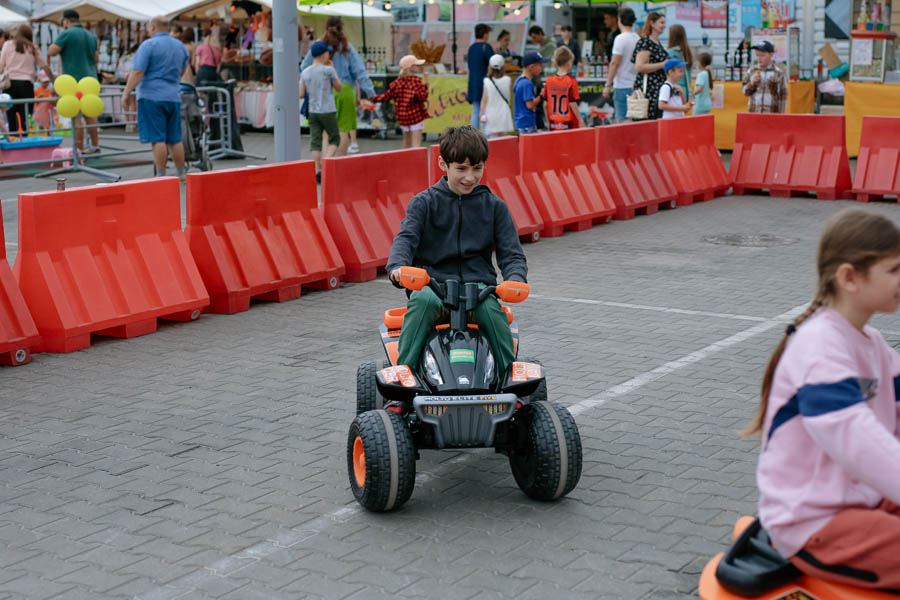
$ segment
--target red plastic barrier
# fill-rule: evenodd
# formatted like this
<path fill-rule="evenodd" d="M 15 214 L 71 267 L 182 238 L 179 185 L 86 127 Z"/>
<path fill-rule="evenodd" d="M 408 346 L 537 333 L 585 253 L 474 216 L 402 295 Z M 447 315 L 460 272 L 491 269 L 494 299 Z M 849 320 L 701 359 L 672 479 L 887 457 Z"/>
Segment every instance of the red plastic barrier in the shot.
<path fill-rule="evenodd" d="M 6 248 L 2 224 L 2 215 L 0 215 L 0 364 L 10 365 L 14 366 L 24 364 L 30 361 L 31 349 L 40 342 L 40 336 L 23 297 L 7 261 Z"/>
<path fill-rule="evenodd" d="M 156 331 L 157 318 L 183 321 L 197 319 L 209 299 L 181 228 L 179 183 L 177 178 L 159 178 L 111 185 L 76 188 L 67 191 L 20 194 L 19 199 L 19 249 L 13 271 L 42 338 L 35 351 L 69 352 L 89 347 L 91 334 L 128 338 Z"/>
<path fill-rule="evenodd" d="M 819 199 L 851 198 L 851 177 L 845 142 L 844 116 L 831 115 L 797 115 L 739 113 L 737 117 L 736 141 L 730 169 L 734 194 L 742 195 L 750 191 L 768 190 L 771 196 L 786 197 L 801 193 L 815 193 Z"/>
<path fill-rule="evenodd" d="M 520 156 L 523 176 L 545 226 L 541 234 L 546 237 L 560 236 L 565 230 L 581 231 L 589 228 L 594 224 L 607 222 L 616 210 L 607 185 L 597 168 L 593 129 L 582 128 L 566 131 L 524 135 L 520 137 Z"/>
<path fill-rule="evenodd" d="M 482 183 L 490 187 L 491 191 L 505 201 L 515 224 L 519 235 L 524 241 L 537 241 L 543 228 L 542 219 L 522 176 L 519 157 L 519 138 L 513 136 L 489 140 L 490 155 L 486 164 Z M 438 160 L 440 154 L 438 145 L 432 145 L 429 150 L 430 154 L 431 179 L 432 183 L 437 181 L 445 174 L 439 169 Z"/>
<path fill-rule="evenodd" d="M 367 281 L 375 278 L 377 271 L 386 265 L 391 244 L 405 215 L 406 205 L 413 196 L 429 187 L 427 150 L 423 147 L 389 152 L 342 157 L 323 160 L 322 185 L 322 206 L 325 212 L 325 220 L 346 268 L 345 280 L 353 282 Z"/>
<path fill-rule="evenodd" d="M 713 115 L 658 120 L 659 151 L 664 165 L 675 187 L 678 196 L 677 205 L 682 206 L 690 205 L 694 202 L 707 201 L 724 194 L 731 186 L 731 182 L 715 144 L 715 119 Z"/>
<path fill-rule="evenodd" d="M 864 116 L 862 124 L 862 131 L 855 175 L 853 190 L 858 200 L 863 202 L 889 195 L 897 195 L 900 202 L 900 117 Z"/>
<path fill-rule="evenodd" d="M 210 297 L 209 312 L 231 314 L 249 309 L 250 298 L 280 302 L 300 297 L 301 287 L 336 288 L 344 271 L 343 263 L 318 206 L 314 161 L 299 161 L 248 168 L 233 169 L 187 175 L 187 226 L 185 231 L 191 251 Z"/>
<path fill-rule="evenodd" d="M 658 121 L 654 120 L 593 128 L 596 133 L 597 157 L 599 170 L 608 185 L 616 207 L 615 220 L 632 219 L 636 214 L 654 214 L 661 208 L 671 208 L 675 206 L 677 195 L 675 186 L 667 171 L 659 151 Z"/>

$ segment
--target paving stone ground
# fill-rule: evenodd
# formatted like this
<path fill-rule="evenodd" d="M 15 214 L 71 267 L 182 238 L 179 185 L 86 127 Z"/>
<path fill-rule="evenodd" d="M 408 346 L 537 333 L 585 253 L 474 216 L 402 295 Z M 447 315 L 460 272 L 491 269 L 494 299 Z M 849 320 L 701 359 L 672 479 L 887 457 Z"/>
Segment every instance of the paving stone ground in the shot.
<path fill-rule="evenodd" d="M 555 503 L 532 502 L 517 489 L 504 457 L 488 451 L 422 452 L 413 498 L 396 514 L 369 514 L 357 508 L 348 486 L 345 452 L 347 430 L 354 411 L 355 368 L 382 352 L 376 328 L 383 309 L 403 304 L 404 296 L 383 279 L 316 293 L 282 304 L 258 303 L 237 316 L 205 315 L 196 323 L 162 324 L 157 333 L 129 340 L 95 339 L 90 349 L 66 355 L 39 354 L 29 366 L 0 369 L 0 598 L 283 599 L 306 598 L 535 598 L 695 599 L 698 576 L 707 559 L 725 548 L 733 520 L 754 510 L 756 445 L 736 433 L 755 412 L 762 369 L 791 312 L 809 301 L 814 288 L 814 248 L 825 219 L 852 203 L 760 197 L 727 197 L 707 203 L 606 225 L 525 246 L 534 296 L 514 309 L 522 329 L 522 354 L 542 358 L 549 373 L 549 395 L 575 412 L 585 449 L 582 482 L 567 498 Z M 718 234 L 773 234 L 786 243 L 770 247 L 715 246 L 703 238 Z M 875 319 L 891 344 L 900 344 L 900 322 L 895 315 Z M 862 208 L 900 219 L 896 203 L 875 203 Z M 6 233 L 15 241 L 9 214 L 16 207 L 3 203 Z M 18 184 L 2 182 L 3 198 Z"/>

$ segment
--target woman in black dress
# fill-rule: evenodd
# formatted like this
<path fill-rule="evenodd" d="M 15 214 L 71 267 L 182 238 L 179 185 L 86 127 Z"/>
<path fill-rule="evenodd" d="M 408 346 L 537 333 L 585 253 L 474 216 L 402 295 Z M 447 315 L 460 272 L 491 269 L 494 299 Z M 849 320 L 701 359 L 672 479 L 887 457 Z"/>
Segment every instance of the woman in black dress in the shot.
<path fill-rule="evenodd" d="M 658 105 L 659 90 L 667 79 L 663 67 L 668 55 L 666 50 L 659 41 L 659 37 L 665 30 L 665 17 L 659 13 L 652 12 L 647 15 L 647 20 L 641 32 L 642 37 L 637 43 L 631 60 L 635 63 L 637 74 L 633 90 L 641 89 L 649 100 L 648 119 L 659 119 L 663 115 Z M 647 78 L 646 90 L 644 91 L 644 77 Z"/>

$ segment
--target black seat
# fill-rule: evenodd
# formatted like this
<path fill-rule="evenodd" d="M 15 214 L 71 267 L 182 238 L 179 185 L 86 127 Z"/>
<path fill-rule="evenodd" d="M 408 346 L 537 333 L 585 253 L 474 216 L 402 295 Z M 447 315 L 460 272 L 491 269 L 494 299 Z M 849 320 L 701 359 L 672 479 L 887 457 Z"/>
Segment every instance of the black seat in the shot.
<path fill-rule="evenodd" d="M 756 597 L 800 577 L 802 573 L 779 554 L 771 544 L 769 536 L 757 518 L 740 535 L 719 563 L 716 572 L 716 577 L 721 585 L 733 593 L 745 597 Z"/>

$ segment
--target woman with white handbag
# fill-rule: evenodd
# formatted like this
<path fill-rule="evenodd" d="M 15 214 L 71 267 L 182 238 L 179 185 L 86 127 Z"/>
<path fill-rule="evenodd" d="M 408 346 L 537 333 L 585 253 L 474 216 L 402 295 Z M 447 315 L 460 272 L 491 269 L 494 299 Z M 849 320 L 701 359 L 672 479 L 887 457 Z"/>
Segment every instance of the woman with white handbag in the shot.
<path fill-rule="evenodd" d="M 637 43 L 631 60 L 635 63 L 637 74 L 634 85 L 634 91 L 628 100 L 628 118 L 633 120 L 656 119 L 661 118 L 662 114 L 657 101 L 660 89 L 667 79 L 663 69 L 665 62 L 669 57 L 666 50 L 659 41 L 659 37 L 665 30 L 665 16 L 659 13 L 652 12 L 647 15 L 646 22 L 641 32 L 642 37 Z"/>

